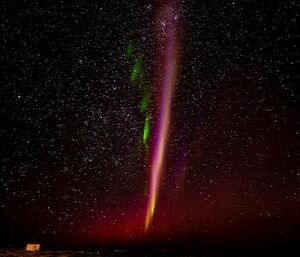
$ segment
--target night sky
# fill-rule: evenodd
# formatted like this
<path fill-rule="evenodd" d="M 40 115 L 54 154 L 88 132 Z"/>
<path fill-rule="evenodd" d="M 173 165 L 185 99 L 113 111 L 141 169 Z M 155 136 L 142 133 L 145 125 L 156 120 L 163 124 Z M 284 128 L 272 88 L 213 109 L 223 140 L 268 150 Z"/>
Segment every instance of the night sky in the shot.
<path fill-rule="evenodd" d="M 175 244 L 180 241 L 185 247 L 194 242 L 229 246 L 238 245 L 267 245 L 275 242 L 290 243 L 300 240 L 300 84 L 299 72 L 300 52 L 295 42 L 299 37 L 299 4 L 295 1 L 253 1 L 185 0 L 147 1 L 130 0 L 92 1 L 5 1 L 1 1 L 1 59 L 3 71 L 1 77 L 1 162 L 0 225 L 1 245 L 6 246 L 35 241 L 59 245 L 102 246 L 111 245 Z M 155 180 L 153 173 L 158 164 L 159 179 Z M 155 207 L 153 216 L 149 215 L 152 202 Z M 161 165 L 156 163 L 156 152 L 161 158 Z"/>

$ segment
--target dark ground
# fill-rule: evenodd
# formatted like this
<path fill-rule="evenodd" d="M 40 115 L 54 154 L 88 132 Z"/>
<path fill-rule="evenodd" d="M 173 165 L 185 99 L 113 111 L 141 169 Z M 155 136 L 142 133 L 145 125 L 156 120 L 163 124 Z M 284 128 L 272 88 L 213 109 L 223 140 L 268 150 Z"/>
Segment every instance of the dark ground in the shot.
<path fill-rule="evenodd" d="M 94 256 L 105 257 L 167 257 L 175 256 L 173 257 L 227 257 L 232 256 L 236 257 L 265 256 L 263 257 L 272 256 L 283 256 L 287 257 L 292 256 L 298 256 L 296 249 L 287 248 L 279 250 L 264 249 L 258 250 L 250 249 L 242 251 L 241 250 L 233 251 L 234 250 L 221 252 L 218 251 L 214 252 L 193 252 L 185 251 L 173 252 L 162 250 L 149 251 L 141 250 L 136 251 L 132 250 L 105 250 L 83 251 L 85 250 L 78 251 L 64 250 L 56 251 L 44 250 L 46 251 L 29 252 L 19 249 L 0 249 L 0 256 L 11 257 L 28 257 L 32 256 L 39 257 L 86 257 Z"/>

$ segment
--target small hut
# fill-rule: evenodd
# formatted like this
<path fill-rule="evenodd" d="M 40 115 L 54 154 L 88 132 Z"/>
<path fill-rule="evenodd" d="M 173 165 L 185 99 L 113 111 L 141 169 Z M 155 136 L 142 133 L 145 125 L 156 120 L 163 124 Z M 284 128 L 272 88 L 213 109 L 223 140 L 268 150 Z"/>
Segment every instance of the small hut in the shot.
<path fill-rule="evenodd" d="M 40 244 L 32 243 L 30 243 L 26 245 L 26 251 L 39 251 L 40 249 Z"/>

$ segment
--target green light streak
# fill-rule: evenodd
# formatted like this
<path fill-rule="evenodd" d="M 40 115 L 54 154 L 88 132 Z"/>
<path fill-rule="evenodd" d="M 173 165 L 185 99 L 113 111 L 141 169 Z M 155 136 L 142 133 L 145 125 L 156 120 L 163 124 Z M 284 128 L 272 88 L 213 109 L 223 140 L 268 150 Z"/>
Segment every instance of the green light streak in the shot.
<path fill-rule="evenodd" d="M 146 147 L 147 149 L 148 147 L 148 142 L 150 131 L 150 115 L 147 113 L 144 124 L 143 142 Z"/>
<path fill-rule="evenodd" d="M 140 103 L 140 112 L 142 113 L 146 112 L 146 111 L 148 108 L 150 100 L 150 93 L 148 87 L 144 87 L 144 90 L 143 97 Z"/>
<path fill-rule="evenodd" d="M 148 110 L 150 103 L 150 90 L 149 86 L 144 84 L 143 82 L 144 78 L 143 66 L 143 62 L 141 56 L 138 56 L 137 58 L 133 57 L 133 48 L 134 48 L 132 40 L 130 40 L 127 45 L 126 51 L 125 55 L 126 55 L 127 60 L 131 62 L 133 58 L 135 58 L 134 61 L 133 66 L 131 70 L 130 77 L 130 83 L 131 83 L 138 86 L 141 93 L 142 98 L 139 104 L 139 108 L 141 113 L 142 113 L 145 118 L 144 123 L 144 128 L 142 136 L 143 143 L 139 146 L 140 148 L 143 144 L 146 149 L 147 152 L 149 149 L 148 140 L 149 142 L 150 128 L 150 123 L 151 117 L 148 111 Z"/>
<path fill-rule="evenodd" d="M 127 44 L 126 54 L 126 58 L 129 59 L 131 58 L 133 50 L 133 45 L 132 41 L 129 41 L 128 46 Z"/>
<path fill-rule="evenodd" d="M 138 57 L 135 61 L 134 65 L 131 72 L 130 78 L 130 82 L 136 82 L 138 77 L 141 75 L 142 67 L 142 61 L 141 57 Z"/>

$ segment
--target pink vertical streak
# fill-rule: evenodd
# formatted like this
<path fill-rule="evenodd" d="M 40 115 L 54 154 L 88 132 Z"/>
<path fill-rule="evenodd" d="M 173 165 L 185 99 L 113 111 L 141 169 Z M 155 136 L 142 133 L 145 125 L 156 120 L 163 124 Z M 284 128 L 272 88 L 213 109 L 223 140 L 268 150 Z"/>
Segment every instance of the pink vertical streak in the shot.
<path fill-rule="evenodd" d="M 165 14 L 172 17 L 165 17 L 165 18 L 169 24 L 167 24 L 166 31 L 164 32 L 165 40 L 164 69 L 163 75 L 159 85 L 161 89 L 160 102 L 160 111 L 158 120 L 156 137 L 154 141 L 153 149 L 152 151 L 153 155 L 151 159 L 151 177 L 149 195 L 146 218 L 145 223 L 145 232 L 147 232 L 152 222 L 153 217 L 157 202 L 159 191 L 160 182 L 164 160 L 166 155 L 166 148 L 168 137 L 170 120 L 172 92 L 173 92 L 175 83 L 175 72 L 176 46 L 175 27 L 173 17 L 173 11 Z"/>

